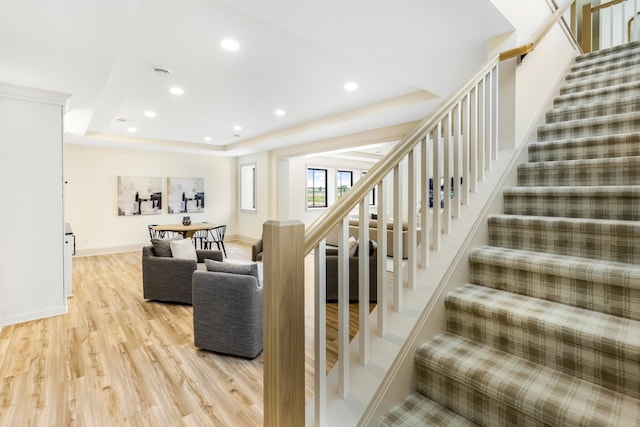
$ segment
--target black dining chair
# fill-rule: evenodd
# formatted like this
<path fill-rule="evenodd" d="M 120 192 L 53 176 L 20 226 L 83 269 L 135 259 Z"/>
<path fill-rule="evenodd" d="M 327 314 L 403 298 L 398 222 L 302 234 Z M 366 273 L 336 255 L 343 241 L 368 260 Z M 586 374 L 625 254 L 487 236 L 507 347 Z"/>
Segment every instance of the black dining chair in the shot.
<path fill-rule="evenodd" d="M 209 237 L 209 230 L 197 230 L 192 237 L 193 243 L 196 248 L 198 248 L 198 243 L 201 250 L 207 247 L 207 241 Z"/>
<path fill-rule="evenodd" d="M 148 224 L 148 229 L 150 237 L 150 239 L 159 238 L 164 238 L 164 232 L 162 231 L 155 230 L 152 228 L 158 225 L 156 224 L 150 224 L 149 226 Z"/>
<path fill-rule="evenodd" d="M 204 242 L 205 246 L 205 249 L 212 249 L 212 243 L 215 243 L 219 251 L 222 248 L 225 258 L 227 257 L 226 250 L 224 244 L 224 240 L 226 229 L 226 225 L 219 225 L 209 230 L 209 238 Z"/>

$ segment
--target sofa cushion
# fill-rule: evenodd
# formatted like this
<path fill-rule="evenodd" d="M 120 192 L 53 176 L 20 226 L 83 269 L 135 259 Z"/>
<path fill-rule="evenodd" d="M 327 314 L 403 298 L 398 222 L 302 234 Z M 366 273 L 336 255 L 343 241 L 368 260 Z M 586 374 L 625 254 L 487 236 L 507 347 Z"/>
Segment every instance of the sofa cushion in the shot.
<path fill-rule="evenodd" d="M 170 241 L 175 240 L 180 240 L 184 238 L 179 235 L 169 239 L 161 239 L 155 238 L 151 239 L 151 241 L 153 248 L 154 255 L 158 257 L 172 257 L 172 254 L 170 245 Z"/>
<path fill-rule="evenodd" d="M 373 255 L 377 248 L 377 242 L 374 240 L 369 240 L 369 249 L 368 253 L 370 257 L 371 256 Z M 355 250 L 353 254 L 350 254 L 350 256 L 358 256 L 359 250 L 359 239 L 358 242 L 357 246 L 356 244 Z"/>
<path fill-rule="evenodd" d="M 354 237 L 349 237 L 348 241 L 349 255 L 350 256 L 356 256 L 358 249 L 358 240 Z"/>
<path fill-rule="evenodd" d="M 213 272 L 219 272 L 246 275 L 253 275 L 260 284 L 261 281 L 257 262 L 236 263 L 228 262 L 222 262 L 209 259 L 205 259 L 204 262 L 208 271 Z"/>
<path fill-rule="evenodd" d="M 197 262 L 198 259 L 196 251 L 191 238 L 185 238 L 187 239 L 175 240 L 171 240 L 170 245 L 172 256 L 175 258 L 188 259 L 193 260 Z"/>

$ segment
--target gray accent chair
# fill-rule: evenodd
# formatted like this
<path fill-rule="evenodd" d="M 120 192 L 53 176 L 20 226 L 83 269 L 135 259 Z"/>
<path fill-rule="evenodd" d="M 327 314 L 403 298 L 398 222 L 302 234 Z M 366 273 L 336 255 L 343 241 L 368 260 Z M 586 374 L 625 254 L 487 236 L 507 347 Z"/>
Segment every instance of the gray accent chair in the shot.
<path fill-rule="evenodd" d="M 326 252 L 326 302 L 338 302 L 338 248 L 327 247 Z M 359 302 L 359 253 L 354 256 L 349 256 L 349 302 Z M 378 260 L 377 249 L 374 249 L 369 260 L 369 301 L 374 303 L 377 302 L 377 264 Z"/>
<path fill-rule="evenodd" d="M 186 304 L 192 304 L 192 273 L 198 269 L 205 270 L 204 259 L 223 260 L 222 252 L 215 250 L 196 250 L 198 261 L 162 256 L 156 256 L 153 246 L 145 246 L 142 250 L 142 269 L 143 295 L 145 299 Z"/>
<path fill-rule="evenodd" d="M 263 239 L 261 238 L 252 244 L 252 261 L 257 262 L 262 262 L 263 260 Z"/>
<path fill-rule="evenodd" d="M 193 307 L 194 341 L 196 347 L 211 351 L 253 359 L 259 355 L 263 348 L 263 289 L 256 277 L 252 275 L 205 271 L 195 271 L 193 275 Z"/>

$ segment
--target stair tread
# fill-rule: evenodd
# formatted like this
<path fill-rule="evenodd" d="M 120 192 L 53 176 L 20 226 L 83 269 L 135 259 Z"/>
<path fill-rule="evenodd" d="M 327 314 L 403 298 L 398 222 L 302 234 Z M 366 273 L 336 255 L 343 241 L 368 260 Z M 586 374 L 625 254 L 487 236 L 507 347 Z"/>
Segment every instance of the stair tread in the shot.
<path fill-rule="evenodd" d="M 582 231 L 588 228 L 590 233 L 608 233 L 612 231 L 631 233 L 640 235 L 640 222 L 636 221 L 632 221 L 601 219 L 565 218 L 538 216 L 531 216 L 500 214 L 496 214 L 489 217 L 489 223 L 508 223 L 511 225 L 519 225 L 530 228 L 546 228 L 556 225 L 564 230 L 573 229 Z"/>
<path fill-rule="evenodd" d="M 476 424 L 442 405 L 432 400 L 420 393 L 412 393 L 400 403 L 396 405 L 379 420 L 378 426 L 440 426 L 453 427 L 476 426 Z"/>
<path fill-rule="evenodd" d="M 627 360 L 640 361 L 640 321 L 633 320 L 524 295 L 473 284 L 468 284 L 451 291 L 446 298 L 447 308 L 471 312 L 480 316 L 494 319 L 512 326 L 532 329 L 542 335 L 549 336 L 578 345 L 591 348 L 605 354 L 622 354 Z"/>
<path fill-rule="evenodd" d="M 640 194 L 640 185 L 613 185 L 605 186 L 522 186 L 506 188 L 503 192 L 504 196 L 517 195 L 525 195 L 540 196 L 551 195 L 582 196 L 605 197 L 609 196 L 626 197 L 638 197 Z"/>
<path fill-rule="evenodd" d="M 538 130 L 543 130 L 565 128 L 574 128 L 586 126 L 592 127 L 593 125 L 608 124 L 614 122 L 625 122 L 640 118 L 640 111 L 636 112 L 609 115 L 607 116 L 598 117 L 577 119 L 554 123 L 549 123 L 538 126 Z"/>
<path fill-rule="evenodd" d="M 571 71 L 566 78 L 567 82 L 584 78 L 588 78 L 590 76 L 595 76 L 619 70 L 630 69 L 640 64 L 640 54 L 614 63 L 606 63 L 589 67 L 580 68 L 575 71 Z"/>
<path fill-rule="evenodd" d="M 518 165 L 518 169 L 558 168 L 581 168 L 583 167 L 590 168 L 602 166 L 613 167 L 622 167 L 626 164 L 640 164 L 640 156 L 623 156 L 619 157 L 591 158 L 583 159 L 561 160 L 554 160 L 523 163 Z"/>
<path fill-rule="evenodd" d="M 469 257 L 471 262 L 490 264 L 505 267 L 567 277 L 581 280 L 631 288 L 640 290 L 640 264 L 634 264 L 592 259 L 566 255 L 552 254 L 491 246 L 482 246 L 471 251 Z"/>
<path fill-rule="evenodd" d="M 632 420 L 640 420 L 640 400 L 610 390 L 594 384 L 509 354 L 486 345 L 480 344 L 451 333 L 443 333 L 433 338 L 418 348 L 415 354 L 415 362 L 425 367 L 431 367 L 450 379 L 482 393 L 549 425 L 626 425 Z M 424 377 L 418 376 L 418 389 L 428 389 L 429 385 Z"/>
<path fill-rule="evenodd" d="M 574 93 L 586 90 L 585 87 L 591 86 L 591 88 L 610 86 L 638 80 L 640 77 L 640 70 L 634 67 L 628 69 L 620 70 L 616 70 L 606 74 L 590 77 L 586 77 L 579 79 L 572 80 L 571 82 L 566 82 L 563 87 L 560 88 L 561 93 Z"/>
<path fill-rule="evenodd" d="M 590 89 L 575 93 L 562 94 L 556 97 L 553 102 L 554 107 L 570 102 L 578 101 L 585 102 L 589 102 L 589 100 L 602 96 L 618 96 L 622 93 L 630 92 L 634 93 L 640 89 L 640 81 L 633 81 L 625 83 L 609 86 L 598 88 Z"/>
<path fill-rule="evenodd" d="M 559 139 L 548 141 L 539 141 L 530 143 L 528 146 L 529 155 L 530 159 L 528 164 L 537 163 L 543 161 L 560 161 L 587 160 L 635 156 L 640 155 L 640 132 L 630 132 L 611 135 L 600 135 Z"/>
<path fill-rule="evenodd" d="M 601 117 L 606 114 L 620 114 L 617 112 L 608 113 L 606 109 L 621 109 L 628 108 L 632 111 L 636 111 L 640 110 L 640 97 L 636 96 L 627 96 L 619 98 L 595 101 L 591 102 L 572 105 L 561 106 L 548 110 L 546 114 L 547 124 L 559 123 L 588 118 L 597 117 Z"/>
<path fill-rule="evenodd" d="M 572 67 L 572 70 L 590 66 L 604 62 L 615 62 L 618 60 L 623 60 L 636 55 L 640 55 L 640 43 L 636 42 L 633 42 L 606 49 L 601 49 L 597 51 L 580 55 L 575 58 L 575 63 Z"/>

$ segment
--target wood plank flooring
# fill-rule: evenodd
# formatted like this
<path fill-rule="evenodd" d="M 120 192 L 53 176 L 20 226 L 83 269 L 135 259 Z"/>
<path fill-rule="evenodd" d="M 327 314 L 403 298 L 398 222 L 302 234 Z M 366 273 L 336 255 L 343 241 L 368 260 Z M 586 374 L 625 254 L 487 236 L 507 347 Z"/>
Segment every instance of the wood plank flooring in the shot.
<path fill-rule="evenodd" d="M 252 361 L 196 349 L 193 344 L 192 310 L 190 306 L 144 301 L 142 296 L 140 251 L 74 259 L 74 296 L 70 298 L 68 314 L 4 327 L 0 333 L 0 426 L 262 426 L 263 410 L 263 371 L 262 354 Z M 307 399 L 312 396 L 313 358 L 312 310 L 307 309 L 306 332 Z M 327 369 L 335 363 L 337 350 L 335 343 L 336 303 L 328 307 Z M 306 259 L 305 297 L 307 308 L 313 308 L 312 257 Z M 229 258 L 250 259 L 250 246 L 241 243 L 227 242 Z M 351 304 L 352 336 L 357 330 L 357 304 Z"/>

